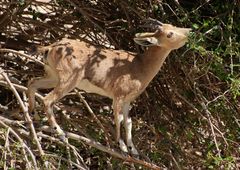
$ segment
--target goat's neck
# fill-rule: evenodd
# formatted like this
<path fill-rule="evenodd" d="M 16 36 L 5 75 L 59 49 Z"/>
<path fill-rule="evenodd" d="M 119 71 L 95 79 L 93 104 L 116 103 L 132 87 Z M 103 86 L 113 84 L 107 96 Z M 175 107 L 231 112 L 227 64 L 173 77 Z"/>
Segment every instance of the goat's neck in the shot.
<path fill-rule="evenodd" d="M 156 46 L 152 46 L 154 47 L 149 47 L 145 52 L 141 59 L 144 64 L 144 68 L 142 68 L 144 72 L 144 73 L 149 80 L 148 79 L 149 83 L 159 71 L 163 64 L 165 60 L 171 51 L 171 50 L 164 48 Z"/>

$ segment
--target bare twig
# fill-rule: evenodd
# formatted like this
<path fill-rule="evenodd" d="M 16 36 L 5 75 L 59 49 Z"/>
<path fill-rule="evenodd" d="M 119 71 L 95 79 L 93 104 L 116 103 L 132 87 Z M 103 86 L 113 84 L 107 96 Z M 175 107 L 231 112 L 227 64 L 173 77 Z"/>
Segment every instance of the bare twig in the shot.
<path fill-rule="evenodd" d="M 34 155 L 30 149 L 25 143 L 19 135 L 10 127 L 0 120 L 0 125 L 8 129 L 9 129 L 9 130 L 17 139 L 20 143 L 22 147 L 22 152 L 25 159 L 29 168 L 29 169 L 33 169 L 30 167 L 32 167 L 29 160 L 28 161 L 28 157 L 25 150 L 26 149 L 30 155 L 32 159 L 34 166 L 33 168 L 36 170 L 38 170 L 39 169 L 37 165 L 36 160 Z"/>
<path fill-rule="evenodd" d="M 7 82 L 10 88 L 16 97 L 22 109 L 25 116 L 26 121 L 29 123 L 30 129 L 34 139 L 37 145 L 37 147 L 39 151 L 41 157 L 44 156 L 44 152 L 39 141 L 34 127 L 30 116 L 29 115 L 27 106 L 25 106 L 22 100 L 17 91 L 13 85 L 10 81 L 6 73 L 1 69 L 0 70 L 0 71 L 3 76 Z"/>
<path fill-rule="evenodd" d="M 17 126 L 18 127 L 19 126 L 23 128 L 25 128 L 23 125 L 24 121 L 13 120 L 6 118 L 2 116 L 0 116 L 0 120 L 8 124 L 8 125 Z"/>
<path fill-rule="evenodd" d="M 7 160 L 7 152 L 11 153 L 9 147 L 9 131 L 10 133 L 9 127 L 6 132 L 5 139 L 5 143 L 4 148 L 5 146 L 4 156 L 4 160 L 6 160 Z M 4 170 L 7 169 L 8 169 L 6 162 L 7 163 L 6 161 L 4 163 Z"/>
<path fill-rule="evenodd" d="M 211 113 L 208 109 L 205 103 L 203 102 L 200 103 L 203 109 L 207 116 L 211 130 L 214 142 L 218 153 L 218 155 L 221 159 L 221 152 L 219 148 L 219 145 L 217 141 L 216 136 L 212 122 L 210 118 Z"/>
<path fill-rule="evenodd" d="M 156 165 L 142 160 L 121 154 L 113 149 L 104 146 L 98 142 L 94 141 L 82 136 L 70 132 L 66 132 L 66 136 L 70 139 L 78 141 L 81 141 L 87 144 L 88 145 L 100 150 L 109 154 L 113 156 L 121 159 L 125 161 L 139 164 L 151 169 L 156 170 L 161 170 L 159 169 L 161 168 Z M 49 140 L 53 142 L 56 142 L 63 145 L 65 144 L 57 138 L 50 136 L 47 135 L 42 133 L 38 133 L 38 136 Z M 48 126 L 42 126 L 40 129 L 44 132 L 51 132 L 51 128 Z M 19 132 L 24 135 L 28 137 L 29 133 L 22 129 L 18 129 Z M 67 144 L 68 145 L 72 147 L 71 145 Z"/>
<path fill-rule="evenodd" d="M 74 133 L 69 132 L 65 132 L 66 136 L 71 139 L 78 141 L 82 141 L 90 146 L 91 146 L 95 148 L 107 153 L 113 156 L 121 159 L 128 162 L 131 162 L 139 164 L 151 169 L 157 170 L 161 170 L 159 169 L 161 168 L 156 165 L 142 160 L 129 156 L 126 156 L 122 154 L 121 154 L 113 149 L 109 148 L 105 146 L 104 146 L 98 142 L 94 141 L 82 136 L 78 135 Z M 43 126 L 42 125 L 41 130 L 47 132 L 51 132 L 51 128 L 48 126 Z"/>
<path fill-rule="evenodd" d="M 57 158 L 61 160 L 69 163 L 69 160 L 71 164 L 75 166 L 80 170 L 88 170 L 88 168 L 83 167 L 78 164 L 73 162 L 73 161 L 66 159 L 62 157 L 60 157 L 57 155 L 50 154 L 46 154 L 47 157 L 52 157 Z"/>
<path fill-rule="evenodd" d="M 0 52 L 4 52 L 18 54 L 16 55 L 22 56 L 35 62 L 41 65 L 44 65 L 44 63 L 40 61 L 35 58 L 23 53 L 21 53 L 15 50 L 9 49 L 0 49 Z"/>
<path fill-rule="evenodd" d="M 27 90 L 27 88 L 23 86 L 18 84 L 12 83 L 12 84 L 14 87 L 15 88 L 22 92 L 26 92 Z M 9 87 L 8 83 L 5 81 L 1 81 L 0 79 L 0 85 L 7 87 Z M 37 97 L 42 100 L 43 100 L 43 96 L 42 96 L 38 93 L 35 94 L 36 96 Z"/>
<path fill-rule="evenodd" d="M 43 133 L 38 133 L 37 135 L 52 142 L 54 142 L 63 146 L 67 146 L 72 149 L 75 154 L 76 155 L 81 159 L 81 163 L 79 162 L 75 163 L 70 159 L 66 160 L 69 161 L 70 161 L 72 165 L 73 165 L 79 168 L 80 169 L 88 169 L 88 168 L 84 162 L 81 156 L 77 153 L 76 148 L 72 145 L 71 144 L 62 142 L 59 138 L 57 138 L 47 135 Z M 21 129 L 17 129 L 26 136 L 28 136 L 29 133 Z M 47 157 L 50 154 L 46 154 Z"/>
<path fill-rule="evenodd" d="M 87 102 L 81 94 L 80 92 L 75 89 L 75 91 L 79 97 L 86 107 L 88 111 L 100 127 L 104 132 L 105 134 L 105 138 L 107 142 L 107 146 L 109 147 L 110 146 L 109 141 L 112 141 L 109 139 L 111 139 L 108 132 L 102 124 L 101 122 L 95 114 Z"/>
<path fill-rule="evenodd" d="M 225 95 L 231 90 L 226 90 L 224 93 L 218 96 L 212 100 L 207 102 L 206 106 L 207 104 L 207 106 L 211 103 L 216 101 L 220 98 L 225 97 Z"/>
<path fill-rule="evenodd" d="M 105 33 L 107 36 L 109 38 L 116 48 L 119 48 L 119 45 L 114 41 L 112 37 L 108 35 L 104 29 L 90 18 L 87 12 L 86 12 L 75 3 L 70 0 L 66 0 L 73 6 L 84 16 L 95 26 L 101 31 L 103 32 L 101 33 Z"/>

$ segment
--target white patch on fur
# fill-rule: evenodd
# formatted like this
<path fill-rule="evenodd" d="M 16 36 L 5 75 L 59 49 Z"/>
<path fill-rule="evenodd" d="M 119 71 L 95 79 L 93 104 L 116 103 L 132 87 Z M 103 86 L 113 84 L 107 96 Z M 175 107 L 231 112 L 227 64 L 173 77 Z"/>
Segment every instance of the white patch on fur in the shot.
<path fill-rule="evenodd" d="M 126 145 L 122 139 L 120 139 L 119 142 L 119 146 L 122 151 L 126 153 L 128 153 L 128 150 Z"/>

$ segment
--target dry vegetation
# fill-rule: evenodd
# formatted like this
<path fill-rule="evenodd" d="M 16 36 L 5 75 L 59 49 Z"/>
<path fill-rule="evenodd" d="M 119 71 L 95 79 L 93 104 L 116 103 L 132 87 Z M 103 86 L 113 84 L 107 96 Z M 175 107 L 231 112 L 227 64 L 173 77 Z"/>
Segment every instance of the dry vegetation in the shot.
<path fill-rule="evenodd" d="M 240 4 L 239 0 L 232 0 L 227 3 L 220 0 L 211 1 L 203 0 L 197 2 L 170 0 L 117 0 L 111 2 L 107 0 L 85 0 L 81 1 L 73 0 L 20 0 L 16 1 L 0 0 L 0 124 L 0 169 L 141 169 L 240 169 L 240 73 L 240 46 L 239 42 Z M 141 31 L 140 25 L 141 20 L 150 17 L 155 18 L 165 22 L 184 27 L 192 27 L 194 32 L 188 45 L 170 55 L 161 71 L 151 84 L 133 105 L 131 112 L 133 119 L 133 129 L 134 141 L 141 154 L 139 159 L 121 153 L 114 141 L 114 126 L 112 122 L 111 104 L 110 100 L 93 94 L 88 94 L 75 90 L 56 104 L 55 111 L 58 122 L 66 132 L 69 138 L 68 143 L 64 143 L 51 132 L 43 112 L 42 98 L 49 90 L 41 90 L 37 95 L 37 102 L 36 115 L 28 114 L 26 91 L 28 79 L 43 75 L 42 56 L 31 56 L 28 51 L 31 46 L 38 44 L 45 45 L 56 41 L 64 37 L 89 40 L 94 44 L 112 48 L 140 52 L 144 50 L 135 45 L 132 39 L 135 33 Z"/>

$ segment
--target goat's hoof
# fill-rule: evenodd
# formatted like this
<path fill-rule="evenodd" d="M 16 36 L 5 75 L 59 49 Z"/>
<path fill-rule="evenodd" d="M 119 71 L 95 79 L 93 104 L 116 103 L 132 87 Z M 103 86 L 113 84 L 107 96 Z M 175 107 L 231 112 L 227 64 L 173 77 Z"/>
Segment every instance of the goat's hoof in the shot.
<path fill-rule="evenodd" d="M 58 131 L 57 130 L 57 134 L 59 138 L 62 142 L 66 142 L 67 141 L 66 134 L 65 135 L 64 131 L 61 130 L 60 132 Z"/>
<path fill-rule="evenodd" d="M 139 159 L 139 154 L 137 150 L 134 146 L 132 147 L 133 146 L 128 146 L 128 150 L 130 151 L 132 157 L 133 156 L 135 158 Z"/>
<path fill-rule="evenodd" d="M 124 156 L 126 157 L 129 156 L 129 153 L 121 150 L 120 153 Z"/>
<path fill-rule="evenodd" d="M 66 134 L 65 135 L 64 131 L 60 130 L 62 131 L 57 131 L 57 135 L 59 139 L 63 142 L 66 142 L 67 141 Z"/>
<path fill-rule="evenodd" d="M 120 139 L 118 143 L 119 143 L 119 146 L 122 152 L 128 153 L 128 150 L 126 145 L 122 139 Z"/>
<path fill-rule="evenodd" d="M 139 154 L 132 154 L 131 152 L 131 156 L 136 159 L 140 159 L 140 158 Z"/>
<path fill-rule="evenodd" d="M 28 112 L 32 115 L 36 114 L 35 113 L 35 111 L 33 110 Z"/>
<path fill-rule="evenodd" d="M 66 135 L 64 131 L 58 126 L 54 126 L 53 129 L 53 131 L 62 142 L 68 141 L 67 140 Z"/>
<path fill-rule="evenodd" d="M 66 135 L 65 134 L 61 134 L 60 133 L 59 138 L 62 142 L 66 142 L 67 140 Z"/>

